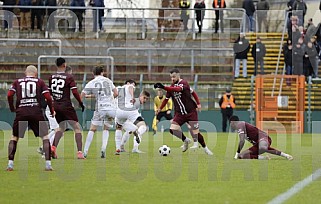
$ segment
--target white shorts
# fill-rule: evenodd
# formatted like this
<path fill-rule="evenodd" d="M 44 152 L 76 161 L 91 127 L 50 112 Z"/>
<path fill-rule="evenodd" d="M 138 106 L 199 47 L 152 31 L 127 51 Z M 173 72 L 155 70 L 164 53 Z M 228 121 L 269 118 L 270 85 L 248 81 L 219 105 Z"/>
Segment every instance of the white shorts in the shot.
<path fill-rule="evenodd" d="M 117 109 L 116 113 L 116 117 L 115 120 L 117 124 L 122 125 L 128 120 L 129 122 L 134 123 L 138 117 L 142 116 L 141 115 L 138 111 L 138 110 L 129 111 L 125 111 L 120 109 Z"/>
<path fill-rule="evenodd" d="M 103 123 L 108 127 L 112 127 L 113 121 L 116 115 L 116 110 L 106 110 L 102 111 L 94 111 L 94 114 L 92 118 L 91 123 L 96 126 L 102 126 L 103 124 Z"/>
<path fill-rule="evenodd" d="M 47 118 L 49 122 L 49 126 L 50 130 L 53 130 L 59 128 L 59 124 L 57 122 L 55 117 L 51 117 L 51 114 L 49 110 L 47 111 L 46 109 L 45 113 Z"/>

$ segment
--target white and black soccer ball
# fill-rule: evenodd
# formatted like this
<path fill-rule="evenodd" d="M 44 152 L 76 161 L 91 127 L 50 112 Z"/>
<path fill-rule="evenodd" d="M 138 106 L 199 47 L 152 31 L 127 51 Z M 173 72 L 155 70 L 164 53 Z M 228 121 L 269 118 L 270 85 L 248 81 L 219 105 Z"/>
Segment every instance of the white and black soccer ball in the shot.
<path fill-rule="evenodd" d="M 171 150 L 169 149 L 171 148 L 166 145 L 164 145 L 159 148 L 159 152 L 161 156 L 168 156 L 169 155 Z"/>

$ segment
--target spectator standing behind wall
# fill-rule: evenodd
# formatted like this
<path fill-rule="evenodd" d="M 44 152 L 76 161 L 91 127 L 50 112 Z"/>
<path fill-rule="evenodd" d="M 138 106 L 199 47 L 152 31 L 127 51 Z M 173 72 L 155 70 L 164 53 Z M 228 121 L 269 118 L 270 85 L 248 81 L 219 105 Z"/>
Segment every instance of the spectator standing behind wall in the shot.
<path fill-rule="evenodd" d="M 197 33 L 201 33 L 202 31 L 203 24 L 203 20 L 205 15 L 205 10 L 206 6 L 205 5 L 204 0 L 197 0 L 194 6 L 196 18 L 197 25 L 199 29 L 199 32 Z"/>
<path fill-rule="evenodd" d="M 34 26 L 35 20 L 36 17 L 37 19 L 37 29 L 41 31 L 42 31 L 42 25 L 43 21 L 44 9 L 36 8 L 32 8 L 31 11 L 31 30 L 34 30 L 35 24 Z M 41 0 L 32 0 L 32 6 L 44 6 L 44 2 Z"/>
<path fill-rule="evenodd" d="M 30 28 L 31 11 L 30 8 L 20 8 L 20 29 L 21 31 L 25 30 L 29 30 Z M 31 0 L 19 0 L 18 5 L 21 6 L 31 6 Z"/>
<path fill-rule="evenodd" d="M 317 30 L 313 22 L 313 20 L 311 17 L 308 21 L 308 22 L 305 35 L 306 36 L 305 38 L 307 43 L 313 36 L 315 36 Z"/>
<path fill-rule="evenodd" d="M 247 53 L 248 53 L 250 49 L 250 45 L 249 42 L 245 37 L 244 33 L 240 33 L 240 35 L 236 41 L 235 41 L 233 46 L 233 50 L 235 54 L 235 64 L 234 77 L 237 78 L 239 77 L 240 67 L 240 63 L 242 60 L 243 72 L 243 77 L 246 78 L 247 76 Z"/>
<path fill-rule="evenodd" d="M 260 74 L 263 75 L 264 75 L 264 58 L 266 54 L 266 48 L 264 44 L 261 41 L 260 37 L 257 37 L 256 42 L 252 47 L 252 49 L 251 53 L 254 60 L 254 76 L 256 76 L 258 68 L 258 64 L 260 64 L 260 70 L 261 70 Z"/>
<path fill-rule="evenodd" d="M 266 0 L 260 0 L 257 4 L 257 12 L 258 26 L 259 32 L 262 32 L 262 24 L 264 23 L 265 32 L 268 32 L 268 26 L 267 17 L 267 13 L 269 9 L 269 2 Z"/>
<path fill-rule="evenodd" d="M 249 20 L 249 31 L 253 32 L 254 30 L 254 21 L 253 16 L 255 11 L 255 7 L 253 1 L 254 0 L 244 0 L 243 3 L 243 4 L 242 8 L 245 9 L 247 16 Z"/>
<path fill-rule="evenodd" d="M 221 32 L 222 33 L 224 32 L 223 15 L 223 10 L 215 10 L 215 34 L 216 32 L 217 34 L 219 25 L 218 21 L 220 20 L 220 24 Z M 213 7 L 214 9 L 221 8 L 226 8 L 226 5 L 225 0 L 213 0 Z"/>
<path fill-rule="evenodd" d="M 293 50 L 292 41 L 289 39 L 288 39 L 286 44 L 283 46 L 284 62 L 286 66 L 286 75 L 292 75 L 293 71 L 292 56 L 292 48 Z M 286 79 L 286 82 L 287 86 L 291 86 L 291 79 Z"/>
<path fill-rule="evenodd" d="M 294 42 L 293 51 L 292 50 L 293 56 L 292 55 L 293 62 L 293 75 L 303 75 L 303 59 L 305 52 L 305 44 L 303 42 L 305 41 L 301 38 L 298 38 L 300 39 L 296 42 Z"/>
<path fill-rule="evenodd" d="M 99 25 L 99 30 L 102 31 L 103 29 L 102 22 L 102 18 L 104 15 L 104 9 L 98 9 L 100 10 L 94 9 L 93 12 L 93 32 L 97 32 L 98 31 L 97 28 Z M 89 4 L 94 7 L 105 7 L 104 2 L 104 0 L 90 0 L 90 2 Z"/>
<path fill-rule="evenodd" d="M 77 18 L 77 19 L 73 19 L 74 27 L 73 25 L 74 31 L 73 29 L 74 33 L 76 29 L 76 21 L 78 18 L 78 21 L 79 27 L 78 31 L 81 32 L 84 30 L 82 28 L 83 14 L 85 14 L 85 9 L 72 9 L 72 10 L 75 14 Z M 85 7 L 85 1 L 83 0 L 72 0 L 71 5 L 69 6 L 74 7 Z"/>
<path fill-rule="evenodd" d="M 14 14 L 13 13 L 14 8 L 10 8 L 10 7 L 8 8 L 3 8 L 4 12 L 4 25 L 3 25 L 5 30 L 12 29 L 12 25 L 13 17 Z M 16 4 L 16 0 L 2 0 L 3 2 L 3 6 L 15 6 Z"/>
<path fill-rule="evenodd" d="M 183 22 L 184 30 L 185 31 L 189 30 L 188 29 L 187 24 L 188 24 L 189 16 L 190 11 L 188 10 L 190 7 L 190 2 L 187 0 L 183 0 L 179 2 L 179 8 L 181 8 L 180 14 L 182 22 Z"/>
<path fill-rule="evenodd" d="M 46 30 L 50 31 L 54 31 L 55 29 L 55 23 L 54 12 L 57 10 L 54 8 L 50 8 L 46 10 L 46 14 L 47 20 Z M 45 6 L 57 6 L 57 1 L 55 0 L 45 0 Z"/>
<path fill-rule="evenodd" d="M 304 24 L 304 18 L 306 14 L 307 10 L 307 6 L 305 2 L 302 0 L 296 0 L 293 4 L 292 8 L 293 10 L 293 15 L 294 15 L 298 16 L 299 20 L 298 25 L 303 26 Z"/>
<path fill-rule="evenodd" d="M 315 79 L 318 75 L 318 65 L 320 48 L 319 47 L 315 42 L 315 38 L 313 37 L 311 38 L 310 38 L 308 43 L 307 43 L 305 51 L 306 55 L 305 57 L 307 58 L 306 61 L 305 71 L 305 75 L 306 77 L 311 76 Z"/>

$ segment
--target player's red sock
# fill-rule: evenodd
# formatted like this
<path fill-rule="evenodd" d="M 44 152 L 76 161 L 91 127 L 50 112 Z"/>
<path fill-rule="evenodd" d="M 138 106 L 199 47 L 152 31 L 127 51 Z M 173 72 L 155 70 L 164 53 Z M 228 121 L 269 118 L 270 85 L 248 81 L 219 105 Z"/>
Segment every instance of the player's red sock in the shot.
<path fill-rule="evenodd" d="M 45 153 L 45 159 L 47 160 L 51 160 L 51 153 L 50 155 L 51 151 L 51 147 L 50 144 L 49 139 L 45 139 L 44 141 L 43 139 L 43 149 Z"/>
<path fill-rule="evenodd" d="M 16 151 L 17 145 L 17 141 L 14 140 L 10 140 L 8 147 L 8 160 L 14 160 L 14 158 Z"/>
<path fill-rule="evenodd" d="M 178 130 L 174 130 L 170 129 L 170 133 L 175 136 L 182 140 L 184 142 L 186 138 L 186 137 L 183 133 L 182 131 Z"/>
<path fill-rule="evenodd" d="M 198 135 L 198 141 L 204 149 L 205 146 L 206 148 L 206 142 L 205 144 L 204 138 L 201 133 L 198 133 L 197 137 Z"/>
<path fill-rule="evenodd" d="M 57 131 L 55 135 L 54 142 L 53 141 L 53 146 L 57 147 L 60 140 L 63 135 L 63 132 L 61 131 Z"/>
<path fill-rule="evenodd" d="M 80 133 L 75 133 L 75 138 L 77 146 L 78 151 L 82 151 L 82 134 Z"/>

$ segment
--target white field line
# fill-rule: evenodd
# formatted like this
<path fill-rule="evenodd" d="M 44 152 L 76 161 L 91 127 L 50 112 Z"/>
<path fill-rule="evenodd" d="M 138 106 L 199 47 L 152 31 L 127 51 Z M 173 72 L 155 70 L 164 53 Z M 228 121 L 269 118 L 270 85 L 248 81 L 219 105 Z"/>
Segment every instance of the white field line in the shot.
<path fill-rule="evenodd" d="M 321 178 L 321 168 L 320 168 L 310 175 L 303 180 L 297 183 L 292 187 L 285 192 L 279 195 L 267 203 L 270 204 L 279 204 L 284 202 L 293 196 L 297 193 L 304 189 L 304 188 L 315 180 L 317 180 L 320 176 Z"/>

